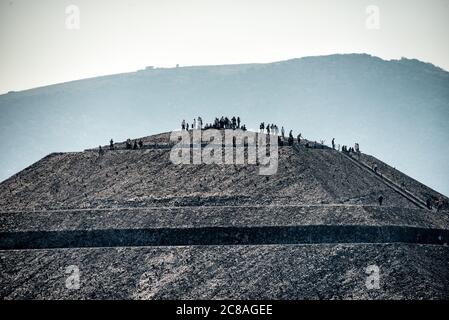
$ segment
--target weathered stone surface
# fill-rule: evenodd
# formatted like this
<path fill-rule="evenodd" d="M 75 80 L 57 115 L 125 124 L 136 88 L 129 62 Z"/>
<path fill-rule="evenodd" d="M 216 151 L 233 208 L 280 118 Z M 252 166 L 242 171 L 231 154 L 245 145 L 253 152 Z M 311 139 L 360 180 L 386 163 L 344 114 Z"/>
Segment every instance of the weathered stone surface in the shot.
<path fill-rule="evenodd" d="M 449 299 L 449 247 L 396 244 L 354 244 L 349 245 L 200 246 L 135 248 L 95 248 L 73 249 L 0 251 L 2 270 L 0 285 L 0 295 L 5 299 L 233 299 L 237 298 L 246 299 Z M 65 271 L 68 265 L 78 265 L 80 272 L 80 286 L 78 290 L 66 288 L 65 282 L 68 275 Z M 368 289 L 365 282 L 367 278 L 366 267 L 375 264 L 380 268 L 380 289 Z"/>
<path fill-rule="evenodd" d="M 277 174 L 267 177 L 258 175 L 257 165 L 173 165 L 169 159 L 169 149 L 123 150 L 108 151 L 103 157 L 94 152 L 52 154 L 4 182 L 0 186 L 0 207 L 2 211 L 19 210 L 75 208 L 145 207 L 151 205 L 205 205 L 220 204 L 228 205 L 251 204 L 319 204 L 323 203 L 376 204 L 378 195 L 382 193 L 385 198 L 385 205 L 408 207 L 416 207 L 404 198 L 354 165 L 338 152 L 333 150 L 311 149 L 302 148 L 302 152 L 297 152 L 289 147 L 281 147 L 280 151 L 279 169 Z"/>
<path fill-rule="evenodd" d="M 406 197 L 335 150 L 280 147 L 278 174 L 267 177 L 258 175 L 257 165 L 174 165 L 169 160 L 168 133 L 143 138 L 144 143 L 152 146 L 142 150 L 122 150 L 123 143 L 116 144 L 117 149 L 100 156 L 97 151 L 52 154 L 0 184 L 0 296 L 5 299 L 296 299 L 449 299 L 449 249 L 447 245 L 449 229 L 449 216 L 446 210 L 438 212 L 419 208 Z M 438 193 L 399 173 L 393 173 L 385 164 L 385 173 L 396 182 L 407 181 L 409 188 L 416 187 L 416 196 L 441 197 Z M 68 275 L 65 268 L 75 264 L 81 272 L 80 289 L 68 289 L 65 285 Z M 378 265 L 380 272 L 380 289 L 368 289 L 365 284 L 368 275 L 365 271 L 369 265 Z M 379 207 L 376 200 L 381 193 L 385 198 L 384 205 Z"/>

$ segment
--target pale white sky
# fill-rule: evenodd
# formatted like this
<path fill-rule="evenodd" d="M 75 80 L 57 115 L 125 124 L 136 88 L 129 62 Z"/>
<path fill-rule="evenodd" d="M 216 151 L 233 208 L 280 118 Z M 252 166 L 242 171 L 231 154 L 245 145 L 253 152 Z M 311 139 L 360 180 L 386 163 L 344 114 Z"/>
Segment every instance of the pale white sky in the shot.
<path fill-rule="evenodd" d="M 449 1 L 445 0 L 70 0 L 0 0 L 0 94 L 40 86 L 102 75 L 134 71 L 148 66 L 167 67 L 193 65 L 226 64 L 257 62 L 269 62 L 305 56 L 339 53 L 367 53 L 387 59 L 404 57 L 420 59 L 449 70 Z M 80 11 L 80 30 L 71 30 L 66 28 L 66 8 L 70 5 L 76 5 Z M 370 4 L 379 7 L 379 29 L 368 29 L 366 23 L 369 14 L 365 11 Z"/>

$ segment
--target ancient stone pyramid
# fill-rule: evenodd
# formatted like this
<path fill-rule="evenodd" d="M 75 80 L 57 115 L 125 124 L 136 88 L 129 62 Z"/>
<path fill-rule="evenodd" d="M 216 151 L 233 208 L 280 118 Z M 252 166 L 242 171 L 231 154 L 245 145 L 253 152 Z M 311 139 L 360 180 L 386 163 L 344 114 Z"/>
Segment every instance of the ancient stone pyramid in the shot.
<path fill-rule="evenodd" d="M 361 299 L 449 299 L 449 220 L 447 198 L 376 159 L 364 154 L 349 154 L 326 148 L 309 148 L 296 144 L 279 147 L 279 166 L 277 174 L 270 176 L 257 175 L 257 165 L 176 165 L 170 162 L 169 133 L 143 138 L 144 149 L 126 150 L 123 142 L 101 155 L 94 149 L 81 152 L 51 154 L 0 184 L 0 249 L 1 265 L 0 294 L 3 299 Z M 442 210 L 428 209 L 425 200 L 442 198 L 446 204 Z M 67 280 L 74 268 L 78 271 L 79 286 L 67 286 Z M 377 198 L 381 194 L 385 199 L 380 207 Z M 379 168 L 377 173 L 370 169 L 375 162 Z"/>

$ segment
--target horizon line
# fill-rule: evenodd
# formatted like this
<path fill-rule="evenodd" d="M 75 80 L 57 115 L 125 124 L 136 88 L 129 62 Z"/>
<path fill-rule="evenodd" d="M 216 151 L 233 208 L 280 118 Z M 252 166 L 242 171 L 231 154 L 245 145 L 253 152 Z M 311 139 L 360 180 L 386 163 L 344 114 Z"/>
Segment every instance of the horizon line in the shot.
<path fill-rule="evenodd" d="M 0 92 L 0 97 L 6 95 L 14 94 L 34 90 L 45 88 L 47 87 L 61 85 L 79 81 L 88 80 L 99 78 L 135 73 L 144 71 L 150 68 L 156 70 L 165 70 L 185 68 L 195 68 L 237 66 L 254 65 L 273 64 L 309 58 L 320 58 L 335 56 L 347 56 L 352 55 L 367 56 L 379 59 L 386 62 L 391 62 L 404 60 L 415 60 L 425 64 L 429 64 L 445 72 L 449 72 L 449 71 L 431 62 L 424 61 L 416 58 L 411 58 L 403 56 L 398 59 L 393 58 L 391 59 L 385 59 L 381 57 L 367 53 L 359 53 L 356 52 L 352 53 L 338 53 L 318 55 L 314 55 L 290 58 L 289 59 L 266 62 L 249 62 L 222 64 L 211 64 L 209 65 L 205 64 L 181 66 L 177 65 L 170 67 L 160 67 L 148 65 L 140 69 L 121 72 L 118 73 L 102 74 L 90 77 L 76 79 L 60 82 L 47 84 L 40 86 L 16 90 L 11 90 L 4 92 Z"/>

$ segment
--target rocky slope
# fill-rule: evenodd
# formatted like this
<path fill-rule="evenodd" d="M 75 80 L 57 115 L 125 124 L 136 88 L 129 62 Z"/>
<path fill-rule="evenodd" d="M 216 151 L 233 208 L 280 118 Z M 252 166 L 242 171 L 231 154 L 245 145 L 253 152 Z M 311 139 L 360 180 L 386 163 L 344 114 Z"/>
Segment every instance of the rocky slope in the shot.
<path fill-rule="evenodd" d="M 0 251 L 2 266 L 0 296 L 4 299 L 300 299 L 449 299 L 448 263 L 449 251 L 448 247 L 401 244 L 360 244 L 328 245 L 315 245 L 205 246 L 97 248 Z M 370 289 L 366 288 L 366 267 L 375 264 L 380 268 L 380 289 Z M 68 275 L 65 268 L 70 265 L 77 265 L 80 271 L 80 288 L 69 290 L 65 285 Z"/>
<path fill-rule="evenodd" d="M 279 148 L 279 166 L 277 174 L 271 177 L 258 175 L 257 165 L 175 165 L 169 160 L 170 148 L 107 151 L 102 157 L 97 151 L 51 154 L 23 171 L 2 183 L 0 189 L 0 207 L 4 210 L 64 209 L 77 208 L 120 207 L 135 207 L 152 205 L 263 204 L 315 204 L 338 203 L 375 205 L 380 194 L 384 195 L 387 206 L 414 207 L 414 205 L 354 165 L 337 151 L 325 149 L 312 149 L 301 146 L 301 152 L 288 147 Z"/>
<path fill-rule="evenodd" d="M 107 150 L 101 156 L 96 148 L 82 152 L 51 154 L 0 184 L 0 296 L 4 299 L 313 299 L 449 299 L 449 211 L 428 210 L 418 206 L 405 195 L 392 188 L 367 169 L 357 165 L 344 154 L 328 148 L 307 148 L 303 145 L 279 147 L 279 171 L 273 176 L 259 176 L 257 165 L 175 165 L 169 161 L 170 144 L 166 133 L 143 138 L 145 148 L 137 150 L 123 150 L 124 143 L 117 143 L 114 150 Z M 418 197 L 429 195 L 441 197 L 438 193 L 398 172 L 393 177 L 384 165 L 379 168 L 397 182 L 406 181 L 410 190 Z M 66 288 L 68 266 L 76 266 L 80 271 L 80 289 Z M 380 287 L 374 289 L 366 286 L 368 266 L 379 267 Z M 381 194 L 386 198 L 382 207 L 378 205 L 377 198 Z M 363 160 L 374 158 L 362 154 Z"/>

